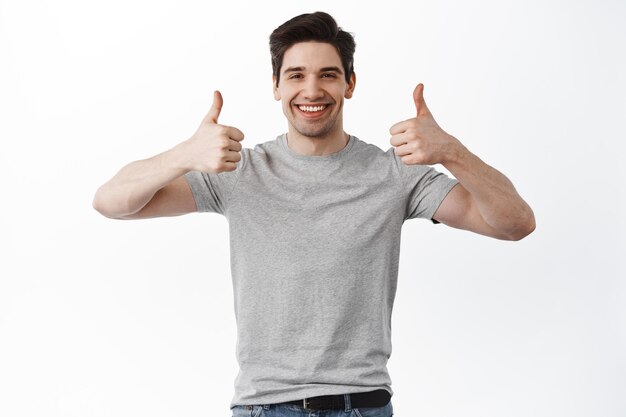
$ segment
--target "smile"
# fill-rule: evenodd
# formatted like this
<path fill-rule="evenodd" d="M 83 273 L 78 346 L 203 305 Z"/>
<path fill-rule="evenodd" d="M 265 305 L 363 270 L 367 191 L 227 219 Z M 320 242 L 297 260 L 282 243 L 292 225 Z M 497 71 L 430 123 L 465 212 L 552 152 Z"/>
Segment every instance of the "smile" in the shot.
<path fill-rule="evenodd" d="M 319 105 L 317 106 L 298 106 L 300 110 L 308 112 L 315 112 L 320 111 L 326 108 L 328 106 L 326 105 Z"/>
<path fill-rule="evenodd" d="M 307 118 L 315 118 L 320 116 L 324 114 L 326 110 L 331 105 L 327 104 L 317 105 L 312 106 L 306 105 L 297 105 L 294 107 L 298 108 L 300 114 Z"/>

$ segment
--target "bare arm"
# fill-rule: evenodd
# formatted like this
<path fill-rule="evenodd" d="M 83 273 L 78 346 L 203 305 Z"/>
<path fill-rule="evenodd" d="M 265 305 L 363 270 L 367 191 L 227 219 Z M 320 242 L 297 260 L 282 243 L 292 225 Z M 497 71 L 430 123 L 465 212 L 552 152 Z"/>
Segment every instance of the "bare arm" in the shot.
<path fill-rule="evenodd" d="M 133 162 L 125 166 L 110 180 L 99 188 L 94 196 L 93 207 L 106 217 L 119 219 L 182 215 L 197 210 L 192 194 L 183 176 L 188 170 L 183 166 L 180 148 L 176 147 L 150 158 Z M 156 193 L 158 197 L 151 205 L 158 205 L 161 210 L 153 210 L 153 216 L 134 216 L 151 202 Z"/>
<path fill-rule="evenodd" d="M 433 216 L 434 219 L 450 226 L 505 240 L 519 240 L 531 233 L 535 228 L 535 220 L 533 211 L 517 192 L 510 180 L 498 171 L 467 150 L 458 139 L 446 133 L 436 122 L 425 102 L 423 95 L 423 84 L 419 83 L 415 89 L 413 95 L 417 116 L 395 124 L 390 129 L 392 145 L 396 146 L 395 154 L 401 156 L 404 163 L 431 165 L 441 163 L 453 174 L 460 183 L 451 190 Z"/>
<path fill-rule="evenodd" d="M 457 141 L 457 158 L 449 160 L 443 164 L 460 182 L 445 198 L 432 218 L 450 226 L 467 230 L 500 239 L 511 240 L 519 240 L 530 234 L 535 228 L 535 219 L 533 211 L 517 192 L 510 180 L 499 171 L 485 163 Z"/>
<path fill-rule="evenodd" d="M 189 139 L 164 152 L 150 158 L 133 162 L 125 166 L 110 180 L 98 189 L 93 200 L 93 207 L 106 217 L 117 219 L 137 219 L 142 218 L 180 215 L 197 211 L 195 200 L 183 175 L 190 171 L 198 171 L 212 173 L 235 170 L 241 158 L 240 152 L 242 148 L 240 141 L 244 138 L 243 133 L 236 128 L 218 124 L 217 122 L 223 101 L 220 93 L 216 90 L 212 107 L 193 136 Z"/>

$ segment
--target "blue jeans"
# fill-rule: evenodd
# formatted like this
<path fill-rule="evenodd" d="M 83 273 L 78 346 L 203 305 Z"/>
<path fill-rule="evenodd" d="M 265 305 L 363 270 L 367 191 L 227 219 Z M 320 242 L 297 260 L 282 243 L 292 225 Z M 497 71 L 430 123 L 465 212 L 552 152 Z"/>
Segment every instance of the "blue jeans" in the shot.
<path fill-rule="evenodd" d="M 232 413 L 232 417 L 389 417 L 393 416 L 393 408 L 391 400 L 384 406 L 380 407 L 352 408 L 349 402 L 349 396 L 346 396 L 346 405 L 345 409 L 338 409 L 318 410 L 304 409 L 302 405 L 288 404 L 250 405 L 238 405 L 231 409 Z"/>

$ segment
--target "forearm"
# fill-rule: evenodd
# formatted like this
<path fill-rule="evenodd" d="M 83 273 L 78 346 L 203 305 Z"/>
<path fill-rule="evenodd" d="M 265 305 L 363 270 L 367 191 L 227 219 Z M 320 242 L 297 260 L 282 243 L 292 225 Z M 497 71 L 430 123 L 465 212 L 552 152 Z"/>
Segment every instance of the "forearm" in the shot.
<path fill-rule="evenodd" d="M 156 192 L 175 179 L 185 174 L 190 169 L 184 168 L 179 150 L 180 145 L 147 159 L 132 162 L 123 167 L 116 175 L 98 189 L 94 197 L 93 206 L 96 210 L 108 217 L 116 217 L 133 214 L 139 211 L 152 199 Z"/>
<path fill-rule="evenodd" d="M 494 228 L 512 236 L 525 235 L 534 229 L 535 223 L 533 211 L 517 192 L 511 181 L 503 174 L 483 161 L 459 142 L 452 157 L 443 164 L 472 196 L 485 222 Z"/>

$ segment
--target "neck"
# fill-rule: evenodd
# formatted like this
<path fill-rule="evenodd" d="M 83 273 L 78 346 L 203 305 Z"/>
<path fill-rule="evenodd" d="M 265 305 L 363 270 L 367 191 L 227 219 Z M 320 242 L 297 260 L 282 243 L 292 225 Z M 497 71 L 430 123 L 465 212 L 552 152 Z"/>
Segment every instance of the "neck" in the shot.
<path fill-rule="evenodd" d="M 287 143 L 290 149 L 299 154 L 310 156 L 322 156 L 338 152 L 348 145 L 349 135 L 341 129 L 339 132 L 330 132 L 326 135 L 322 136 L 311 137 L 302 135 L 290 125 L 287 136 Z"/>

